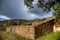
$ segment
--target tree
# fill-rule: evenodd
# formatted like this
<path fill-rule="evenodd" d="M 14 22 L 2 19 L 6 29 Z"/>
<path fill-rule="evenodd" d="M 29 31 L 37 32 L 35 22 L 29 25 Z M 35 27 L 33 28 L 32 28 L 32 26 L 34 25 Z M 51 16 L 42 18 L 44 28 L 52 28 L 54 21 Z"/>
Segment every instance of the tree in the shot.
<path fill-rule="evenodd" d="M 24 5 L 25 3 L 27 7 L 32 8 L 33 8 L 32 2 L 35 0 L 24 0 Z"/>
<path fill-rule="evenodd" d="M 59 5 L 60 7 L 59 3 L 56 3 L 54 6 L 54 10 L 53 14 L 58 20 L 60 17 L 60 9 Z"/>
<path fill-rule="evenodd" d="M 42 10 L 45 11 L 49 12 L 51 9 L 52 7 L 54 10 L 53 14 L 56 18 L 60 18 L 60 0 L 38 0 L 38 3 L 36 4 L 38 8 L 44 9 Z M 34 0 L 24 0 L 25 5 L 30 8 L 34 8 L 33 4 L 32 4 Z"/>

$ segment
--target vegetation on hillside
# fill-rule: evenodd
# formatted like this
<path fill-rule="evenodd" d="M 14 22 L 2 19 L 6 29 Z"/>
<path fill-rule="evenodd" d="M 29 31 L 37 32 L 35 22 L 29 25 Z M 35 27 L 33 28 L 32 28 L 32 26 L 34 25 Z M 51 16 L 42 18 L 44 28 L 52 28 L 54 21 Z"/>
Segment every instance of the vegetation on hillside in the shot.
<path fill-rule="evenodd" d="M 32 22 L 31 20 L 27 20 L 17 19 L 12 19 L 10 20 L 0 21 L 0 28 L 2 26 L 6 27 L 12 25 L 13 26 L 18 24 L 19 25 L 26 24 Z M 18 22 L 18 23 L 17 24 L 17 22 Z"/>

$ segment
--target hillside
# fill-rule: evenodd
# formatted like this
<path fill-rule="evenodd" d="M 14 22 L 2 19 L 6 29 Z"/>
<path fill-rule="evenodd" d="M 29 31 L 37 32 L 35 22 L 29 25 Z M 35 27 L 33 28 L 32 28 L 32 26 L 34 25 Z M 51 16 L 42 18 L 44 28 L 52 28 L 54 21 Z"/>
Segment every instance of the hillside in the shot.
<path fill-rule="evenodd" d="M 39 20 L 39 21 L 44 19 L 38 19 L 30 20 L 18 19 L 12 19 L 10 20 L 0 21 L 0 27 L 3 26 L 7 27 L 11 25 L 13 26 L 14 25 L 24 25 L 31 24 L 31 23 Z"/>

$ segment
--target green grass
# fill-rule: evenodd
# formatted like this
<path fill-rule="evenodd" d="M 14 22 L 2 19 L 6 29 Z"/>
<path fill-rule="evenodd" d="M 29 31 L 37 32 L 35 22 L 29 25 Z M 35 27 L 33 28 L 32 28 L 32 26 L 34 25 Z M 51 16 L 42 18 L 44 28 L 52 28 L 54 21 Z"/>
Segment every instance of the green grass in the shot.
<path fill-rule="evenodd" d="M 32 39 L 28 39 L 24 37 L 14 34 L 6 32 L 0 32 L 0 40 L 30 40 Z"/>
<path fill-rule="evenodd" d="M 60 40 L 60 32 L 55 32 L 53 33 L 48 34 L 45 36 L 41 37 L 35 40 Z"/>

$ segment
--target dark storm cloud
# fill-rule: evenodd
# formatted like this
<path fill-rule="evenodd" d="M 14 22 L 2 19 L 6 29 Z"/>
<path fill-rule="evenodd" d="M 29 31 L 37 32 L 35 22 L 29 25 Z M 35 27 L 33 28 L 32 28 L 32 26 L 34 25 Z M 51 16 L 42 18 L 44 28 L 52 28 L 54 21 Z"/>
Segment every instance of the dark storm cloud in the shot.
<path fill-rule="evenodd" d="M 45 15 L 46 16 L 43 12 L 42 10 L 36 8 L 32 9 L 28 9 L 24 4 L 23 0 L 1 0 L 1 4 L 0 15 L 3 15 L 9 18 L 16 18 L 29 19 L 40 18 Z M 34 5 L 36 7 L 35 3 L 37 3 L 36 0 L 35 0 Z"/>

